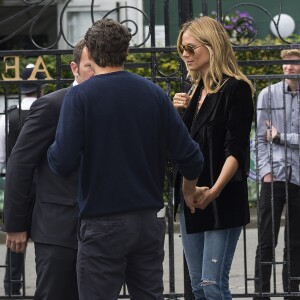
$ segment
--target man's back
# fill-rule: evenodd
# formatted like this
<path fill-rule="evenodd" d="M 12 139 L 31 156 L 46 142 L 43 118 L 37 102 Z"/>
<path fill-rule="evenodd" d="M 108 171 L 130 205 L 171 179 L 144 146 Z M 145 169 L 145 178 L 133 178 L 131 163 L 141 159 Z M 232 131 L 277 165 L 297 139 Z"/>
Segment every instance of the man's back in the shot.
<path fill-rule="evenodd" d="M 115 213 L 149 208 L 160 209 L 163 205 L 162 195 L 164 180 L 164 170 L 167 147 L 171 147 L 176 156 L 185 155 L 177 152 L 177 148 L 173 145 L 182 140 L 183 131 L 169 128 L 170 124 L 180 127 L 182 123 L 175 111 L 169 99 L 160 88 L 148 80 L 124 71 L 120 71 L 93 77 L 89 81 L 82 84 L 79 88 L 75 88 L 67 95 L 62 113 L 66 121 L 64 125 L 79 128 L 75 136 L 64 136 L 64 147 L 70 147 L 70 151 L 65 151 L 72 154 L 62 158 L 64 165 L 60 172 L 64 173 L 74 169 L 81 157 L 80 152 L 83 151 L 83 160 L 81 165 L 82 175 L 80 179 L 79 198 L 81 202 L 83 217 Z M 69 114 L 70 105 L 82 108 L 85 114 Z M 190 172 L 195 169 L 190 164 Z M 106 199 L 112 199 L 108 203 Z M 122 197 L 119 196 L 122 190 Z"/>
<path fill-rule="evenodd" d="M 34 102 L 15 147 L 8 161 L 6 180 L 4 213 L 5 211 L 4 228 L 7 232 L 22 231 L 27 231 L 31 225 L 29 220 L 31 213 L 24 205 L 16 205 L 16 202 L 20 203 L 29 203 L 26 199 L 30 191 L 28 182 L 32 182 L 33 175 L 35 172 L 37 191 L 36 189 L 37 200 L 34 207 L 32 220 L 33 224 L 32 229 L 31 236 L 34 241 L 60 245 L 75 248 L 77 247 L 76 234 L 76 226 L 78 210 L 76 203 L 77 181 L 77 175 L 75 174 L 66 179 L 56 175 L 49 169 L 46 156 L 47 149 L 54 138 L 62 101 L 68 89 L 63 89 L 42 97 Z M 55 219 L 52 217 L 56 215 L 60 216 Z M 63 226 L 65 231 L 60 231 Z M 61 234 L 57 235 L 58 230 Z M 18 189 L 13 187 L 18 186 Z"/>
<path fill-rule="evenodd" d="M 196 189 L 196 182 L 203 165 L 203 158 L 197 144 L 191 139 L 187 130 L 166 94 L 158 86 L 146 79 L 124 71 L 123 67 L 127 56 L 131 34 L 127 27 L 111 19 L 105 18 L 94 23 L 85 35 L 85 41 L 92 67 L 96 75 L 81 85 L 71 90 L 65 97 L 54 142 L 48 150 L 49 165 L 54 172 L 65 176 L 80 167 L 79 190 L 80 221 L 78 231 L 78 252 L 77 267 L 78 289 L 81 300 L 117 299 L 122 285 L 125 281 L 132 299 L 163 299 L 162 263 L 164 256 L 165 221 L 156 214 L 164 205 L 162 197 L 164 178 L 164 161 L 168 150 L 185 178 L 183 191 L 187 199 L 191 201 Z"/>
<path fill-rule="evenodd" d="M 7 113 L 8 121 L 8 127 L 7 148 L 7 157 L 9 157 L 14 146 L 20 133 L 22 127 L 24 123 L 29 111 L 27 110 L 21 110 L 16 107 L 18 106 L 13 106 L 8 109 L 8 115 Z"/>

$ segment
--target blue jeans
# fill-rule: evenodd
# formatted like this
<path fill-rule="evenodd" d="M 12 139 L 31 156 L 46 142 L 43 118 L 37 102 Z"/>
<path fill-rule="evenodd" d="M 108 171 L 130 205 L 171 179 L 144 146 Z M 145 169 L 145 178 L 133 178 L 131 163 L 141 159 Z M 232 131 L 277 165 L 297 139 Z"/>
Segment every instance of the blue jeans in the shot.
<path fill-rule="evenodd" d="M 188 267 L 193 292 L 196 300 L 228 300 L 232 298 L 229 288 L 229 274 L 235 250 L 242 228 L 243 227 L 238 227 L 222 230 L 207 231 L 200 233 L 187 234 L 184 215 L 182 207 L 180 215 L 180 224 L 183 247 Z"/>

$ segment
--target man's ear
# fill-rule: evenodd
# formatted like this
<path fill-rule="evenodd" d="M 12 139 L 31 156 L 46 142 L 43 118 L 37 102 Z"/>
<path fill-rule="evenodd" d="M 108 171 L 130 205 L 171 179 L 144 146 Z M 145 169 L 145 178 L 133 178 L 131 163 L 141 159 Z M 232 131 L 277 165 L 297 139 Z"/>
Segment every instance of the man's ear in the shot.
<path fill-rule="evenodd" d="M 78 67 L 76 63 L 72 61 L 70 64 L 70 67 L 72 72 L 74 76 L 74 77 L 78 76 Z"/>

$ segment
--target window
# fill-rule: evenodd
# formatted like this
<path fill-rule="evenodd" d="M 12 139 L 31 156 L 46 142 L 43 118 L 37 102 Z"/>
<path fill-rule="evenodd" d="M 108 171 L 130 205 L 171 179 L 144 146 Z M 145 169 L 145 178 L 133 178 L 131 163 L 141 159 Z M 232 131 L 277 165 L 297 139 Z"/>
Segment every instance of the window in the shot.
<path fill-rule="evenodd" d="M 91 12 L 89 11 L 84 12 L 80 12 L 76 11 L 78 12 L 69 12 L 68 15 L 68 19 L 67 38 L 69 42 L 73 45 L 74 45 L 82 38 L 83 38 L 87 30 L 92 24 Z M 94 12 L 94 21 L 96 21 L 103 18 L 103 16 L 109 11 L 96 11 L 98 12 Z M 117 19 L 117 12 L 113 12 L 108 16 L 113 19 Z"/>

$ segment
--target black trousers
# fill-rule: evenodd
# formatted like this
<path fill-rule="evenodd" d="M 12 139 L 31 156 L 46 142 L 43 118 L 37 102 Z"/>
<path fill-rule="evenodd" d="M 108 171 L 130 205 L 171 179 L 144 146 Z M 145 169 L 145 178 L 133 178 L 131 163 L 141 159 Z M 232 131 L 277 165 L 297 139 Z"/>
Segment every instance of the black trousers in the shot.
<path fill-rule="evenodd" d="M 127 286 L 131 300 L 163 300 L 163 271 L 165 224 L 164 218 L 158 218 L 156 210 L 143 210 L 138 211 L 81 220 L 78 237 L 79 241 L 77 268 L 80 300 L 117 300 L 123 284 L 125 282 Z"/>
<path fill-rule="evenodd" d="M 22 279 L 22 274 L 24 267 L 24 259 L 25 255 L 22 253 L 18 253 L 12 252 L 9 250 L 7 250 L 5 263 L 8 267 L 6 269 L 4 279 L 4 290 L 6 295 L 21 295 L 21 291 L 22 285 L 21 281 Z"/>
<path fill-rule="evenodd" d="M 271 183 L 262 182 L 259 206 L 260 214 L 260 244 L 257 246 L 255 262 L 255 292 L 270 292 L 270 280 L 272 269 L 272 264 L 262 264 L 259 262 L 272 262 L 273 254 L 273 231 L 274 233 L 275 248 L 277 244 L 282 212 L 286 203 L 286 186 L 284 182 L 273 182 L 273 199 L 274 219 L 272 216 L 271 189 Z M 282 271 L 283 287 L 284 291 L 299 292 L 299 281 L 295 280 L 289 280 L 288 272 L 290 268 L 290 277 L 300 277 L 300 199 L 299 186 L 289 183 L 288 186 L 288 215 L 285 219 L 285 236 L 283 261 L 288 262 L 288 243 L 289 247 L 290 263 L 284 263 Z M 259 298 L 269 300 L 269 297 Z M 300 299 L 300 297 L 292 298 L 293 299 Z M 289 299 L 287 296 L 285 299 Z"/>
<path fill-rule="evenodd" d="M 36 285 L 36 291 L 34 296 L 34 300 L 79 300 L 78 293 L 76 271 L 77 250 L 65 247 L 47 244 L 35 243 L 36 269 L 37 276 Z"/>

